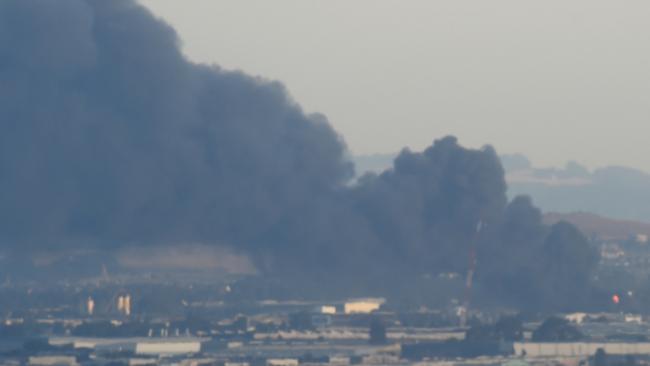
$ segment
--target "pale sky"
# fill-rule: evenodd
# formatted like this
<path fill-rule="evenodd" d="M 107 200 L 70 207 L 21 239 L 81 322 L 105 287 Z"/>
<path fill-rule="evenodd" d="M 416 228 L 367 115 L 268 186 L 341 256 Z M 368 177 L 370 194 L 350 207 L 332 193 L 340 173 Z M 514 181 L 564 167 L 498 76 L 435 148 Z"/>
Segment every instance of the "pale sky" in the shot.
<path fill-rule="evenodd" d="M 400 0 L 144 0 L 140 1 L 174 26 L 180 35 L 186 55 L 192 60 L 211 63 L 282 81 L 307 112 L 324 112 L 355 154 L 395 152 L 406 146 L 418 151 L 440 137 L 453 133 L 465 146 L 478 147 L 490 143 L 501 153 L 522 152 L 537 165 L 562 165 L 568 160 L 576 160 L 592 168 L 609 164 L 627 165 L 650 172 L 650 1 L 551 0 L 537 1 L 513 0 L 470 1 Z"/>

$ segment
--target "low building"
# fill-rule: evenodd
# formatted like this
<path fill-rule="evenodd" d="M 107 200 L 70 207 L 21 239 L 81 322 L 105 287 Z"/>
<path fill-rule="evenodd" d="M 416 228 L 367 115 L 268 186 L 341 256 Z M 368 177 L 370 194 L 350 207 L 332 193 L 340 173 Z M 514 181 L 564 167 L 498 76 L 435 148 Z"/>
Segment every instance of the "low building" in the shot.
<path fill-rule="evenodd" d="M 553 342 L 515 342 L 513 346 L 516 355 L 525 355 L 528 357 L 584 357 L 593 355 L 601 347 L 607 354 L 616 355 L 650 355 L 650 342 Z"/>
<path fill-rule="evenodd" d="M 138 355 L 177 355 L 197 353 L 201 352 L 201 344 L 209 340 L 207 338 L 187 337 L 153 338 L 89 338 L 67 337 L 53 337 L 48 340 L 49 344 L 55 346 L 70 345 L 76 348 L 84 348 L 106 353 L 117 352 L 131 352 Z"/>
<path fill-rule="evenodd" d="M 345 302 L 344 307 L 344 314 L 366 313 L 370 313 L 374 311 L 378 310 L 385 301 L 385 299 L 381 298 L 365 298 L 361 299 L 355 299 Z"/>
<path fill-rule="evenodd" d="M 159 342 L 136 342 L 135 354 L 142 355 L 167 355 L 186 354 L 199 353 L 201 350 L 201 342 L 189 340 L 187 341 L 175 341 L 170 339 L 169 341 Z"/>
<path fill-rule="evenodd" d="M 43 366 L 74 366 L 78 365 L 76 357 L 72 356 L 32 356 L 28 358 L 28 365 Z"/>
<path fill-rule="evenodd" d="M 284 358 L 280 359 L 267 359 L 266 364 L 268 366 L 298 366 L 299 362 L 298 359 L 290 358 Z"/>
<path fill-rule="evenodd" d="M 330 305 L 322 305 L 324 306 L 320 306 L 317 308 L 317 312 L 324 314 L 328 314 L 333 315 L 331 314 L 336 314 L 336 306 Z"/>
<path fill-rule="evenodd" d="M 577 313 L 565 314 L 565 319 L 566 319 L 571 322 L 577 324 L 582 324 L 585 319 L 588 315 L 588 314 L 580 312 Z"/>

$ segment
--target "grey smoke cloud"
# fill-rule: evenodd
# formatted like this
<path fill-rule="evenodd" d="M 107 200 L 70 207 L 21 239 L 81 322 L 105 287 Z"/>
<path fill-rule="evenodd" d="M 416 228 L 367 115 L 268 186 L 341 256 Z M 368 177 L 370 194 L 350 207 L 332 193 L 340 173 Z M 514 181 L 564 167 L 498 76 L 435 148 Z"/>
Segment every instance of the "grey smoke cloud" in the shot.
<path fill-rule="evenodd" d="M 67 0 L 56 2 L 27 1 L 3 1 L 0 10 L 2 32 L 0 80 L 2 123 L 0 168 L 3 235 L 7 241 L 83 241 L 92 237 L 114 242 L 140 242 L 214 239 L 216 234 L 225 240 L 251 239 L 279 219 L 281 214 L 311 196 L 319 196 L 339 186 L 353 172 L 350 164 L 343 159 L 344 145 L 322 115 L 305 115 L 287 94 L 282 85 L 210 66 L 190 64 L 179 52 L 175 32 L 132 1 L 89 1 Z"/>
<path fill-rule="evenodd" d="M 346 145 L 321 114 L 305 114 L 280 83 L 191 62 L 182 56 L 174 30 L 131 0 L 62 0 L 58 1 L 7 0 L 0 3 L 0 240 L 5 250 L 24 251 L 41 248 L 94 247 L 116 249 L 152 245 L 168 247 L 180 243 L 227 244 L 234 254 L 246 254 L 263 273 L 294 276 L 300 271 L 306 279 L 335 274 L 372 278 L 405 277 L 447 271 L 465 272 L 468 252 L 479 219 L 490 228 L 481 238 L 482 251 L 500 250 L 505 243 L 517 247 L 522 256 L 512 257 L 506 249 L 498 256 L 484 255 L 486 262 L 477 268 L 489 287 L 514 277 L 503 264 L 521 260 L 524 267 L 537 259 L 526 253 L 547 248 L 552 259 L 559 254 L 569 263 L 588 249 L 588 242 L 570 228 L 546 228 L 530 202 L 507 202 L 503 169 L 492 147 L 475 150 L 462 148 L 452 136 L 439 140 L 420 154 L 404 150 L 395 160 L 393 168 L 379 175 L 367 175 L 352 185 L 353 167 L 346 157 Z M 570 268 L 562 272 L 532 272 L 530 281 L 500 289 L 511 295 L 522 286 L 549 294 L 559 289 L 544 287 L 551 282 L 585 286 L 596 259 L 588 258 L 576 277 Z M 570 241 L 579 247 L 571 252 L 553 249 Z M 510 212 L 521 205 L 523 214 L 510 217 Z M 523 300 L 515 296 L 507 300 L 520 305 Z"/>

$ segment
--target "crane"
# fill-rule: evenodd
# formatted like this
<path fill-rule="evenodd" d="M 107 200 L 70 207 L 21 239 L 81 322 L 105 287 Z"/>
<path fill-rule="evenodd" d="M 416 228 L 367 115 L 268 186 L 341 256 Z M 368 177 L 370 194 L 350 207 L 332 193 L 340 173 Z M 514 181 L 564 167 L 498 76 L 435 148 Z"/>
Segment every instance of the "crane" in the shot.
<path fill-rule="evenodd" d="M 470 244 L 469 255 L 468 271 L 466 276 L 464 301 L 458 312 L 460 320 L 460 326 L 465 327 L 467 323 L 468 312 L 471 300 L 471 294 L 476 264 L 476 246 L 481 231 L 483 227 L 483 221 L 479 219 L 478 223 L 477 223 L 474 235 Z"/>

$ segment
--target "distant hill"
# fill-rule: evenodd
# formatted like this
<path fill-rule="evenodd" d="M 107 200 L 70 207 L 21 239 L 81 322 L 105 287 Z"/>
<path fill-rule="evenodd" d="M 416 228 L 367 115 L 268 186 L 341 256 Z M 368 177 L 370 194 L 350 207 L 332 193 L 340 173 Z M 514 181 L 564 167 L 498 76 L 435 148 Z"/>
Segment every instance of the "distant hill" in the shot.
<path fill-rule="evenodd" d="M 570 162 L 561 168 L 535 168 L 523 154 L 501 155 L 501 160 L 505 170 L 509 196 L 528 195 L 532 197 L 536 205 L 546 212 L 591 212 L 604 217 L 611 217 L 622 220 L 650 222 L 650 174 L 632 168 L 617 166 L 608 166 L 591 171 L 576 162 Z M 354 157 L 358 176 L 366 172 L 380 172 L 390 167 L 396 154 L 377 154 Z"/>
<path fill-rule="evenodd" d="M 548 224 L 553 224 L 560 221 L 566 221 L 571 223 L 578 227 L 584 233 L 590 237 L 596 236 L 602 239 L 617 240 L 623 240 L 634 237 L 638 235 L 645 235 L 650 237 L 650 223 L 637 221 L 609 219 L 595 214 L 585 212 L 563 213 L 552 212 L 544 214 L 544 222 Z"/>
<path fill-rule="evenodd" d="M 501 157 L 505 169 L 507 174 L 508 194 L 512 196 L 524 194 L 532 197 L 534 201 L 543 211 L 568 213 L 577 211 L 590 212 L 606 217 L 611 217 L 623 220 L 630 220 L 650 222 L 650 175 L 642 171 L 626 167 L 616 166 L 611 166 L 600 168 L 590 171 L 576 162 L 570 162 L 563 168 L 533 168 L 523 155 L 507 155 Z"/>

